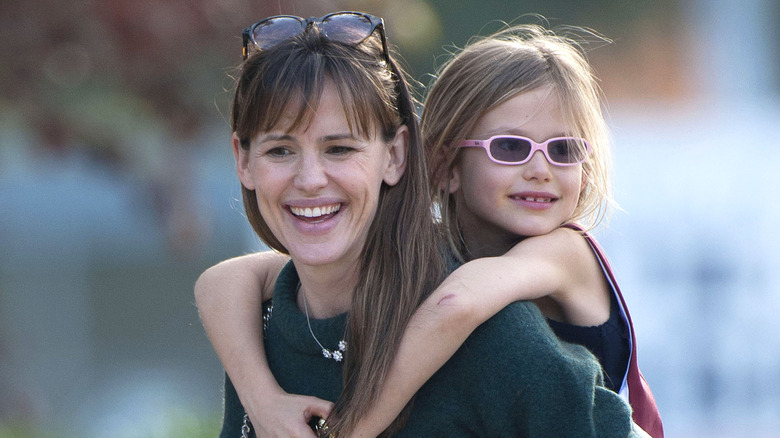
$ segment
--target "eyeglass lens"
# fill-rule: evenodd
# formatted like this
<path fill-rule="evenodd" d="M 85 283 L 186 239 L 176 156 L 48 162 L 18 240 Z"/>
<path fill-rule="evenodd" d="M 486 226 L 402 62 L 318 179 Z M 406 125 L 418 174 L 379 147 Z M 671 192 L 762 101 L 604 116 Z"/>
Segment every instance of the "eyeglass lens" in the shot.
<path fill-rule="evenodd" d="M 528 141 L 523 139 L 504 137 L 500 137 L 490 141 L 490 153 L 496 160 L 513 163 L 518 163 L 528 159 L 532 149 L 532 144 Z M 551 161 L 561 164 L 570 164 L 582 162 L 584 158 L 580 148 L 573 139 L 562 139 L 549 142 L 546 147 L 547 155 Z"/>
<path fill-rule="evenodd" d="M 320 29 L 325 36 L 332 40 L 350 44 L 356 44 L 361 42 L 369 36 L 373 30 L 371 21 L 365 16 L 354 14 L 335 14 L 324 19 L 320 25 Z"/>
<path fill-rule="evenodd" d="M 305 23 L 293 17 L 276 17 L 257 24 L 252 31 L 252 36 L 255 43 L 259 48 L 264 50 L 274 46 L 287 39 L 301 32 L 305 29 Z"/>

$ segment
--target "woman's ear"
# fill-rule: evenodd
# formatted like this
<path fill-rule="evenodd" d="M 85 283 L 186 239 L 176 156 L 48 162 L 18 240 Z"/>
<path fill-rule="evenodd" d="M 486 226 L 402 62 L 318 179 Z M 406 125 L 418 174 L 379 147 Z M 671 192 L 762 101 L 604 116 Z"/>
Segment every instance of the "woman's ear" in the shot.
<path fill-rule="evenodd" d="M 405 171 L 407 160 L 409 144 L 409 131 L 407 125 L 402 125 L 397 131 L 393 140 L 389 143 L 388 148 L 389 160 L 385 171 L 383 180 L 386 184 L 393 186 L 399 182 Z"/>
<path fill-rule="evenodd" d="M 231 138 L 232 147 L 236 165 L 236 169 L 239 179 L 244 187 L 250 190 L 255 190 L 255 185 L 249 167 L 249 150 L 242 148 L 241 140 L 234 131 Z"/>
<path fill-rule="evenodd" d="M 451 194 L 455 193 L 460 187 L 460 173 L 459 164 L 457 164 L 450 169 L 446 178 L 442 178 L 439 188 L 442 191 L 447 191 Z"/>

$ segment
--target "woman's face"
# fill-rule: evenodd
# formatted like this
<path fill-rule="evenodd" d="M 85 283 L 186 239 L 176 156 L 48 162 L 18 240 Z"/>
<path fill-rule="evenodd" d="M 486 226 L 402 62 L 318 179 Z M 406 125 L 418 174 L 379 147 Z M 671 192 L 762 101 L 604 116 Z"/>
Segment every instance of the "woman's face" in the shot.
<path fill-rule="evenodd" d="M 241 148 L 237 136 L 233 135 L 233 146 L 240 180 L 245 187 L 255 191 L 259 208 L 263 218 L 275 236 L 287 249 L 299 269 L 304 265 L 319 266 L 343 264 L 354 268 L 365 242 L 368 228 L 375 215 L 382 182 L 392 185 L 398 182 L 403 172 L 407 136 L 405 128 L 401 128 L 395 139 L 387 145 L 375 132 L 370 138 L 359 138 L 357 132 L 351 133 L 344 109 L 335 85 L 329 81 L 325 86 L 318 106 L 309 125 L 290 132 L 286 129 L 295 117 L 297 108 L 288 108 L 277 128 L 267 132 L 260 132 L 252 141 L 248 151 Z"/>
<path fill-rule="evenodd" d="M 550 164 L 541 151 L 536 151 L 529 162 L 519 165 L 505 165 L 492 162 L 483 148 L 463 148 L 460 162 L 453 170 L 450 191 L 458 197 L 458 218 L 465 241 L 473 255 L 478 257 L 502 254 L 516 242 L 518 237 L 533 236 L 548 233 L 570 219 L 577 205 L 583 180 L 582 165 L 563 167 Z M 499 133 L 528 137 L 540 143 L 550 138 L 565 136 L 567 131 L 556 97 L 550 87 L 543 87 L 516 95 L 484 114 L 478 121 L 469 139 L 486 139 Z"/>

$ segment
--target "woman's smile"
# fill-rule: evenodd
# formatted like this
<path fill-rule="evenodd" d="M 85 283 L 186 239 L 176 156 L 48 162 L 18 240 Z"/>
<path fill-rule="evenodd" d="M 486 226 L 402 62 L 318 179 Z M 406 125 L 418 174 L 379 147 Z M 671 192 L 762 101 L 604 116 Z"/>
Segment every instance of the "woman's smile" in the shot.
<path fill-rule="evenodd" d="M 310 221 L 308 222 L 322 221 L 327 219 L 338 213 L 341 207 L 341 204 L 332 204 L 330 205 L 326 205 L 310 208 L 312 207 L 298 207 L 290 206 L 291 212 L 300 219 Z"/>
<path fill-rule="evenodd" d="M 342 211 L 342 207 L 345 203 L 329 201 L 313 200 L 305 200 L 287 204 L 288 212 L 293 225 L 301 234 L 314 236 L 323 234 L 328 232 L 338 225 L 344 214 L 348 213 L 345 207 Z"/>

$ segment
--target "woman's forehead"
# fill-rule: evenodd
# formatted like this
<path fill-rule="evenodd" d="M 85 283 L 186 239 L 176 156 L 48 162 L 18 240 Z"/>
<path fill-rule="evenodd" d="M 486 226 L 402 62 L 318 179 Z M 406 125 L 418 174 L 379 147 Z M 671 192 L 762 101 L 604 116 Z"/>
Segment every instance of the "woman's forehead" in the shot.
<path fill-rule="evenodd" d="M 272 125 L 266 127 L 268 132 L 283 132 L 288 134 L 296 132 L 314 131 L 318 132 L 335 131 L 348 133 L 353 136 L 368 137 L 374 132 L 378 122 L 375 111 L 361 111 L 357 100 L 350 89 L 343 93 L 333 80 L 327 79 L 319 91 L 312 91 L 308 96 L 304 96 L 302 92 L 295 93 L 287 102 Z"/>

